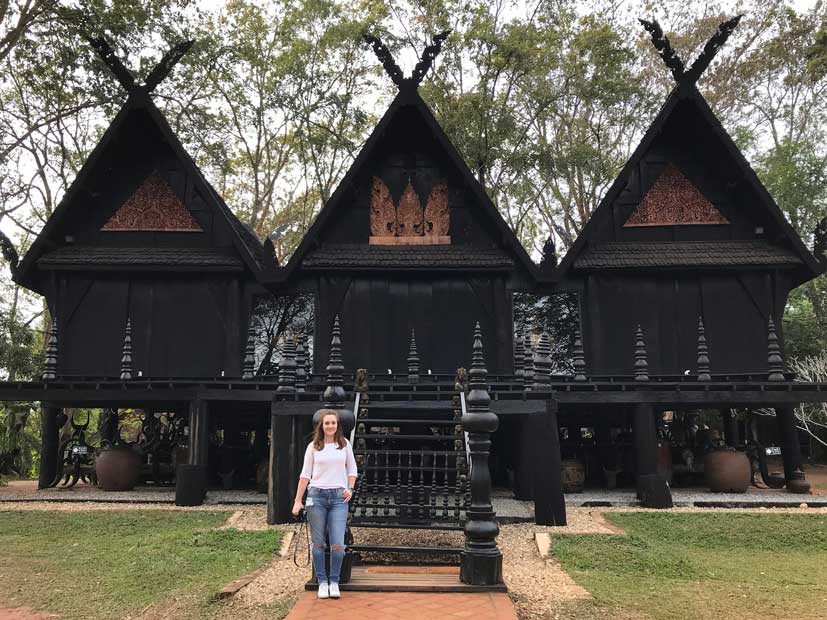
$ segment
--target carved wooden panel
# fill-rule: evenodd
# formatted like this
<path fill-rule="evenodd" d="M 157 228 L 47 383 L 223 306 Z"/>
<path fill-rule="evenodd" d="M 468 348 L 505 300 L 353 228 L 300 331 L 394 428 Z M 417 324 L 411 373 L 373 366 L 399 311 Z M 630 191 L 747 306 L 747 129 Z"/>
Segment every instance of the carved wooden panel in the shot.
<path fill-rule="evenodd" d="M 421 202 L 409 179 L 409 181 L 400 199 L 397 211 L 397 233 L 399 237 L 416 236 L 421 236 L 422 232 L 423 212 Z"/>
<path fill-rule="evenodd" d="M 387 186 L 382 180 L 377 177 L 373 177 L 373 183 L 370 207 L 370 215 L 371 235 L 378 237 L 392 237 L 396 235 L 397 229 L 397 219 L 396 210 L 389 190 Z"/>
<path fill-rule="evenodd" d="M 700 224 L 728 224 L 729 222 L 723 215 L 686 177 L 675 165 L 670 162 L 646 194 L 640 204 L 623 226 L 650 226 Z"/>
<path fill-rule="evenodd" d="M 152 172 L 106 223 L 101 230 L 106 231 L 150 231 L 203 232 L 203 230 L 166 181 L 159 176 L 157 172 Z"/>
<path fill-rule="evenodd" d="M 426 205 L 424 213 L 423 232 L 424 236 L 436 237 L 448 235 L 450 220 L 450 215 L 448 197 L 448 189 L 447 184 L 443 182 L 439 182 L 433 186 Z"/>

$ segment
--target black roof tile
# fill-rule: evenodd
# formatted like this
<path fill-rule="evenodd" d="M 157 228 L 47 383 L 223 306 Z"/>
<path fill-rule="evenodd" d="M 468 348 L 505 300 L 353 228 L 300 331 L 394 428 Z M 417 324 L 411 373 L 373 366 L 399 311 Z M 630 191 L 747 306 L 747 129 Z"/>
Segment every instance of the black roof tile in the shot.
<path fill-rule="evenodd" d="M 802 260 L 792 251 L 772 245 L 764 240 L 741 240 L 734 241 L 650 242 L 605 242 L 588 246 L 574 261 L 574 269 L 646 268 L 651 267 L 714 266 L 796 266 L 802 264 Z"/>
<path fill-rule="evenodd" d="M 244 262 L 237 256 L 227 255 L 213 249 L 205 248 L 135 248 L 88 246 L 66 246 L 43 255 L 36 261 L 39 267 L 98 266 L 113 266 L 132 267 L 136 266 L 167 267 L 185 266 L 189 267 L 242 269 Z"/>
<path fill-rule="evenodd" d="M 373 270 L 396 269 L 461 269 L 506 270 L 514 268 L 514 260 L 506 253 L 499 249 L 457 245 L 395 246 L 346 244 L 340 245 L 327 245 L 309 252 L 301 262 L 302 269 L 369 269 Z"/>

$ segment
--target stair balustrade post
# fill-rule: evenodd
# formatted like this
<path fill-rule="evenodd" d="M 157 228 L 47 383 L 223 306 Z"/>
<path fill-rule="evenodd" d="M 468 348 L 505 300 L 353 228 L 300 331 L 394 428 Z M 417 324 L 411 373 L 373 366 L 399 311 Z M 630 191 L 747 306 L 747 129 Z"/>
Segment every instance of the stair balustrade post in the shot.
<path fill-rule="evenodd" d="M 494 585 L 502 583 L 502 555 L 495 542 L 499 531 L 491 501 L 491 480 L 489 468 L 490 436 L 498 428 L 498 418 L 490 409 L 490 400 L 480 327 L 478 322 L 475 328 L 472 361 L 469 376 L 470 391 L 466 399 L 468 410 L 461 418 L 462 428 L 468 435 L 470 458 L 470 485 L 471 501 L 464 530 L 465 536 L 465 548 L 461 555 L 460 578 L 462 582 L 473 585 Z"/>

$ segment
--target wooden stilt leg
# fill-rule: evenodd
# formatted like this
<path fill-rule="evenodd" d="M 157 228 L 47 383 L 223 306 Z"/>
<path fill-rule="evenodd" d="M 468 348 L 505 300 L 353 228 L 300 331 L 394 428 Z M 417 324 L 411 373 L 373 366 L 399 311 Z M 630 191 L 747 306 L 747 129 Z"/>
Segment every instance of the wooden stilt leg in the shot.
<path fill-rule="evenodd" d="M 638 497 L 644 507 L 657 508 L 672 508 L 671 492 L 665 479 L 657 474 L 657 440 L 654 414 L 654 410 L 651 404 L 640 403 L 634 406 L 634 439 L 636 455 L 636 482 Z"/>
<path fill-rule="evenodd" d="M 530 450 L 533 466 L 533 484 L 535 511 L 535 522 L 539 525 L 549 525 L 562 526 L 566 525 L 566 511 L 561 479 L 561 458 L 556 408 L 556 403 L 550 400 L 547 412 L 543 414 L 532 414 L 529 418 L 527 426 L 531 429 L 531 441 Z"/>
<path fill-rule="evenodd" d="M 60 412 L 60 408 L 41 406 L 41 452 L 38 488 L 49 488 L 57 475 L 59 455 L 59 436 L 60 430 L 58 426 L 57 418 Z"/>
<path fill-rule="evenodd" d="M 292 416 L 281 415 L 276 412 L 274 403 L 274 408 L 271 414 L 271 432 L 268 495 L 267 518 L 268 524 L 286 523 L 290 521 L 295 485 L 291 488 L 292 478 L 290 470 L 296 468 L 291 463 L 290 447 L 293 435 L 292 424 Z"/>

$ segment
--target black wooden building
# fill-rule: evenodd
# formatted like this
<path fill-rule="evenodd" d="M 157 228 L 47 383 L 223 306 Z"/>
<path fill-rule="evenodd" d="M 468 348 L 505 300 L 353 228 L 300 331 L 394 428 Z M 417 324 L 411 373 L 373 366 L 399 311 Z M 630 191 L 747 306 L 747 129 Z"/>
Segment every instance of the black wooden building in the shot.
<path fill-rule="evenodd" d="M 363 475 L 352 510 L 367 525 L 381 525 L 376 501 L 384 502 L 384 518 L 466 529 L 466 535 L 493 539 L 487 493 L 487 436 L 503 421 L 495 438 L 496 468 L 513 471 L 516 493 L 536 500 L 538 522 L 563 523 L 558 426 L 620 427 L 632 432 L 633 466 L 644 505 L 667 505 L 669 491 L 656 468 L 656 424 L 663 410 L 772 407 L 776 410 L 787 481 L 801 477 L 801 454 L 793 413 L 796 404 L 827 400 L 826 385 L 796 382 L 783 368 L 781 319 L 790 290 L 824 272 L 824 265 L 803 244 L 694 85 L 701 71 L 676 73 L 677 85 L 578 239 L 557 267 L 532 261 L 435 119 L 417 88 L 445 37 L 439 36 L 411 77 L 404 78 L 383 45 L 370 40 L 399 91 L 344 178 L 286 265 L 278 265 L 271 247 L 240 222 L 192 161 L 151 99 L 152 81 L 137 86 L 110 54 L 102 54 L 131 94 L 14 274 L 15 281 L 43 295 L 55 320 L 42 382 L 0 384 L 0 400 L 41 400 L 43 409 L 42 486 L 50 485 L 58 466 L 58 418 L 67 407 L 139 407 L 188 415 L 190 467 L 208 467 L 216 431 L 251 441 L 258 459 L 268 465 L 269 521 L 287 519 L 311 415 L 321 406 L 354 407 Z M 312 369 L 286 338 L 279 376 L 254 375 L 254 304 L 257 296 L 313 293 L 315 304 Z M 542 336 L 533 354 L 524 354 L 525 340 L 514 336 L 513 293 L 577 293 L 580 315 L 572 375 L 552 375 L 547 338 Z M 726 441 L 739 444 L 730 422 Z M 471 368 L 470 393 L 469 386 L 459 368 Z"/>

